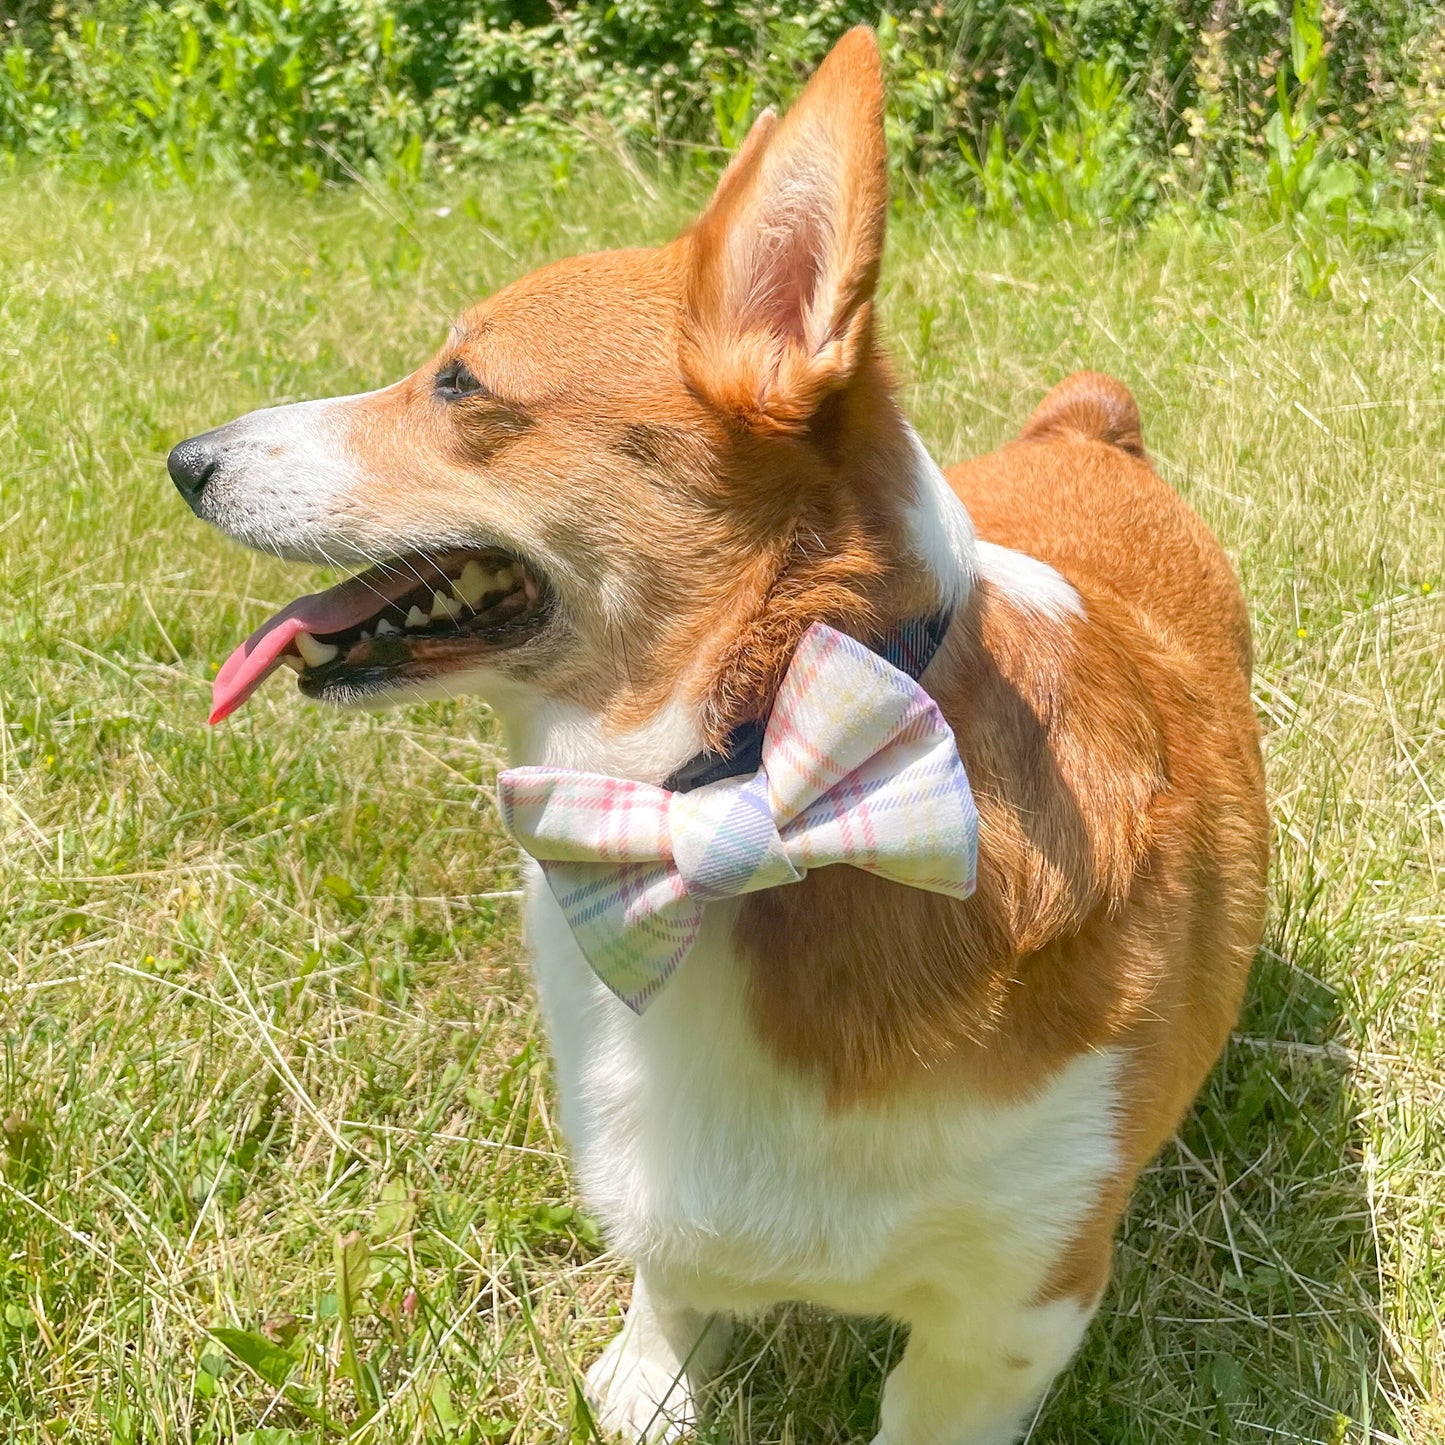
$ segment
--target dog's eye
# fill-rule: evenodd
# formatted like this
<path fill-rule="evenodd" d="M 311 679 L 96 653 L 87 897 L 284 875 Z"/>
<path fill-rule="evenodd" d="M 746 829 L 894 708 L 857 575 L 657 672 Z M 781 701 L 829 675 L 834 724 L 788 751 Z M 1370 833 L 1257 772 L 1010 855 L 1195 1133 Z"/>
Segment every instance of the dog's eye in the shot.
<path fill-rule="evenodd" d="M 488 392 L 483 384 L 463 361 L 453 360 L 444 366 L 435 377 L 435 388 L 438 395 L 444 399 L 449 400 Z"/>

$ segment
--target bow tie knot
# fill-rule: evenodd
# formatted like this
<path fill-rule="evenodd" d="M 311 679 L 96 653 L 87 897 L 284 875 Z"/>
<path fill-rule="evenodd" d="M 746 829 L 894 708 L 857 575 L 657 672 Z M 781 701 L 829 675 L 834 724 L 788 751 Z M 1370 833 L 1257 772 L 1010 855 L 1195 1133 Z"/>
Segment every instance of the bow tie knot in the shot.
<path fill-rule="evenodd" d="M 799 881 L 808 870 L 795 868 L 770 806 L 767 775 L 761 770 L 750 778 L 723 781 L 692 793 L 668 793 L 668 819 L 672 860 L 688 895 L 701 904 Z"/>
<path fill-rule="evenodd" d="M 538 862 L 583 954 L 604 983 L 640 1014 L 692 947 L 706 904 L 800 881 L 813 867 L 845 863 L 902 884 L 963 899 L 974 889 L 978 819 L 968 781 L 949 725 L 918 683 L 862 644 L 817 624 L 805 636 L 788 668 L 763 737 L 761 767 L 751 777 L 727 779 L 689 793 L 588 773 L 526 766 L 499 776 L 499 799 L 505 826 Z"/>

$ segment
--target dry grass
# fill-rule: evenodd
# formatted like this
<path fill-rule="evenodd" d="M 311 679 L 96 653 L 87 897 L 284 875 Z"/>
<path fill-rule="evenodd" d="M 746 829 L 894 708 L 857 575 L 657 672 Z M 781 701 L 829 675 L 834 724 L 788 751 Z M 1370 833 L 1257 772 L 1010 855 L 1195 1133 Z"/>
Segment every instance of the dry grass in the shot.
<path fill-rule="evenodd" d="M 461 302 L 553 254 L 664 235 L 684 208 L 607 179 L 560 198 L 515 178 L 505 200 L 463 185 L 435 195 L 83 192 L 12 183 L 0 204 L 0 1019 L 5 1045 L 0 1091 L 0 1419 L 15 1442 L 299 1441 L 338 1438 L 368 1397 L 384 1408 L 363 1441 L 586 1440 L 573 1373 L 611 1330 L 627 1286 L 572 1202 L 515 929 L 514 872 L 489 802 L 497 745 L 484 709 L 464 704 L 355 719 L 315 711 L 277 681 L 221 731 L 203 726 L 209 675 L 238 637 L 304 581 L 201 532 L 166 484 L 161 459 L 172 440 L 258 404 L 373 386 L 414 365 Z M 1003 441 L 1057 377 L 1083 364 L 1114 371 L 1136 389 L 1158 465 L 1224 536 L 1253 598 L 1278 847 L 1270 931 L 1238 1038 L 1185 1129 L 1148 1174 L 1119 1247 L 1117 1281 L 1083 1356 L 1036 1421 L 1033 1440 L 1445 1440 L 1445 1040 L 1441 1000 L 1445 834 L 1445 491 L 1445 254 L 1428 244 L 1386 260 L 1340 250 L 1330 299 L 1303 300 L 1285 238 L 1267 233 L 1162 229 L 1137 241 L 1017 238 L 913 216 L 895 228 L 885 313 L 919 426 L 944 460 Z M 736 1355 L 708 1441 L 812 1445 L 868 1438 L 891 1330 L 785 1314 L 762 1321 Z M 342 1305 L 353 1306 L 357 1382 L 348 1377 Z M 339 1266 L 335 1239 L 355 1229 L 365 1241 Z"/>

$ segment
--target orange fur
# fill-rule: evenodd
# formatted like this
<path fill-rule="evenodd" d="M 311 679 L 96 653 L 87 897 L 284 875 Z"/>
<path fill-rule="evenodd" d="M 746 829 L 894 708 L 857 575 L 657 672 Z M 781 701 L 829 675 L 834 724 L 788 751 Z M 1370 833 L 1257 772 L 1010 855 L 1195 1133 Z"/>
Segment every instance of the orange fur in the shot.
<path fill-rule="evenodd" d="M 1124 1159 L 1118 1179 L 1049 1287 L 1090 1301 L 1107 1275 L 1108 1240 L 1133 1178 L 1186 1108 L 1231 1028 L 1262 921 L 1268 838 L 1244 602 L 1219 543 L 1148 465 L 1136 405 L 1118 381 L 1084 372 L 1053 389 L 1015 442 L 950 474 L 980 536 L 1054 567 L 1080 594 L 1083 617 L 1041 617 L 989 583 L 976 585 L 925 681 L 956 731 L 982 815 L 978 893 L 962 904 L 837 868 L 745 901 L 737 925 L 757 1033 L 780 1060 L 823 1081 L 836 1103 L 967 1087 L 1001 1099 L 1022 1096 L 1083 1050 L 1126 1049 Z M 887 203 L 880 64 L 872 36 L 860 29 L 843 40 L 786 118 L 761 117 L 698 224 L 669 246 L 562 261 L 518 282 L 469 312 L 440 356 L 399 387 L 357 402 L 348 443 L 372 477 L 368 521 L 404 534 L 422 519 L 508 520 L 518 543 L 566 560 L 562 622 L 528 681 L 622 730 L 638 726 L 671 700 L 695 706 L 714 745 L 741 719 L 764 716 L 801 633 L 818 620 L 862 635 L 929 607 L 936 583 L 906 544 L 913 451 L 872 322 Z M 493 394 L 446 409 L 429 392 L 436 366 L 462 356 Z"/>
<path fill-rule="evenodd" d="M 1086 371 L 1073 374 L 1055 386 L 1039 405 L 1020 435 L 1020 440 L 1031 441 L 1070 437 L 1104 441 L 1141 460 L 1147 460 L 1142 438 L 1141 421 L 1134 398 L 1120 382 L 1104 374 Z"/>

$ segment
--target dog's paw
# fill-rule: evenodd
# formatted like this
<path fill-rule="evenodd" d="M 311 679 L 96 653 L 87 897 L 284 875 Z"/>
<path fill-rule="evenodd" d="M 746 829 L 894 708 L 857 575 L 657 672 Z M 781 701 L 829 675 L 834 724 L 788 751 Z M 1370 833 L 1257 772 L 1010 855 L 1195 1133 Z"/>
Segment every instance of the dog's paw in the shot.
<path fill-rule="evenodd" d="M 698 1418 L 693 1394 L 676 1360 L 643 1354 L 626 1332 L 615 1338 L 585 1376 L 585 1394 L 596 1424 L 603 1434 L 637 1445 L 667 1445 L 690 1438 Z"/>

